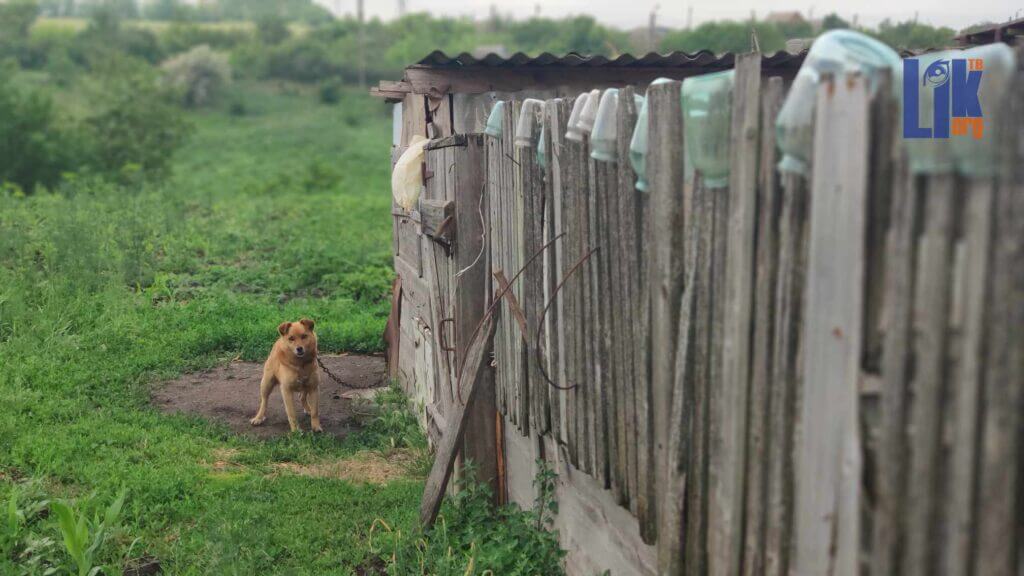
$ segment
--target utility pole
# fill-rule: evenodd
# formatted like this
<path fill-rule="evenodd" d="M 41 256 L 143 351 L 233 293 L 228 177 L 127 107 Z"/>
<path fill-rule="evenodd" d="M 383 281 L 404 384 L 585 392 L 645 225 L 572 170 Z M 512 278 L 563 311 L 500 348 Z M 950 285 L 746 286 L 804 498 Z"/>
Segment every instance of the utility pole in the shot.
<path fill-rule="evenodd" d="M 660 6 L 656 4 L 652 9 L 649 17 L 648 40 L 648 48 L 649 52 L 655 52 L 657 48 L 656 35 L 657 23 L 656 25 L 657 11 Z"/>
<path fill-rule="evenodd" d="M 693 6 L 689 5 L 688 7 L 686 25 L 686 30 L 691 30 L 693 26 Z"/>
<path fill-rule="evenodd" d="M 358 78 L 360 88 L 366 89 L 366 69 L 365 28 L 364 0 L 357 0 L 358 41 Z"/>
<path fill-rule="evenodd" d="M 398 15 L 401 19 L 401 17 L 405 16 L 406 12 L 407 6 L 406 0 L 398 0 Z"/>

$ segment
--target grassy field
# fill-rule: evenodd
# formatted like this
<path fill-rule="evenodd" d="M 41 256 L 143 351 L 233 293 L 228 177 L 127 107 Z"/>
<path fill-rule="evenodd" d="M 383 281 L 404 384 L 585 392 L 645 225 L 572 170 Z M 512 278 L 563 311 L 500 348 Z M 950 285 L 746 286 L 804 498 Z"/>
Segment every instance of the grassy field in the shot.
<path fill-rule="evenodd" d="M 0 194 L 0 487 L 0 503 L 16 493 L 22 550 L 31 543 L 34 552 L 16 562 L 29 574 L 32 562 L 70 564 L 56 521 L 39 502 L 66 498 L 90 518 L 127 490 L 122 519 L 96 554 L 112 575 L 131 558 L 155 557 L 169 574 L 351 574 L 372 559 L 368 541 L 375 519 L 400 528 L 413 522 L 422 484 L 415 476 L 381 486 L 279 473 L 279 463 L 308 464 L 362 456 L 390 444 L 388 428 L 342 441 L 307 435 L 262 442 L 236 437 L 223 427 L 189 417 L 161 415 L 148 405 L 149 391 L 160 380 L 236 358 L 260 360 L 272 343 L 281 319 L 316 317 L 322 350 L 331 352 L 380 350 L 391 274 L 388 181 L 389 118 L 383 106 L 359 94 L 346 94 L 341 106 L 325 107 L 311 95 L 265 86 L 242 87 L 247 114 L 239 117 L 222 110 L 191 114 L 196 130 L 189 145 L 177 156 L 174 178 L 166 185 L 118 188 L 81 178 L 61 193 L 23 198 Z M 0 574 L 17 573 L 10 558 L 0 555 Z"/>

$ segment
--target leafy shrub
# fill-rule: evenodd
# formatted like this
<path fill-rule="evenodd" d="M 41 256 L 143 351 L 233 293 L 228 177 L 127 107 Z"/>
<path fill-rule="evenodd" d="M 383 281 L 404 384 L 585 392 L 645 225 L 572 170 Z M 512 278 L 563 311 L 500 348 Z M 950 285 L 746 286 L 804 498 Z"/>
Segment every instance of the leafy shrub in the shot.
<path fill-rule="evenodd" d="M 63 173 L 76 169 L 80 156 L 80 140 L 71 130 L 64 128 L 58 118 L 51 97 L 37 89 L 19 89 L 10 82 L 4 81 L 0 83 L 0 182 L 13 183 L 26 193 L 32 192 L 37 185 L 51 187 L 58 183 Z"/>
<path fill-rule="evenodd" d="M 38 68 L 41 60 L 45 61 L 45 55 L 29 43 L 29 32 L 39 13 L 38 3 L 33 0 L 11 0 L 13 1 L 0 3 L 0 60 L 7 58 L 15 58 L 22 67 Z"/>
<path fill-rule="evenodd" d="M 290 36 L 290 32 L 287 21 L 276 15 L 265 15 L 258 20 L 256 24 L 257 28 L 257 35 L 260 41 L 268 45 L 275 45 L 287 40 Z"/>
<path fill-rule="evenodd" d="M 341 102 L 343 91 L 343 84 L 337 80 L 330 80 L 325 82 L 320 86 L 319 95 L 321 103 L 328 105 L 336 105 Z"/>
<path fill-rule="evenodd" d="M 231 81 L 231 68 L 226 56 L 213 52 L 208 45 L 200 45 L 165 62 L 162 66 L 167 81 L 174 91 L 179 94 L 184 105 L 188 107 L 200 107 L 211 103 Z"/>
<path fill-rule="evenodd" d="M 148 74 L 129 73 L 107 80 L 108 95 L 105 99 L 105 107 L 86 121 L 90 150 L 90 164 L 94 170 L 122 181 L 139 179 L 151 181 L 161 180 L 169 175 L 172 158 L 176 150 L 184 143 L 191 131 L 191 127 L 184 119 L 180 111 L 168 101 L 155 82 Z"/>

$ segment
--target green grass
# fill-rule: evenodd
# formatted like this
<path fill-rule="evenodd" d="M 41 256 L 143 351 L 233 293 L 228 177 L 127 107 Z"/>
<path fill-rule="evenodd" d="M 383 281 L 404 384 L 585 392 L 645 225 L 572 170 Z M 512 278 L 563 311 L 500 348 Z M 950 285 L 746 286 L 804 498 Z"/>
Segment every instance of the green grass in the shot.
<path fill-rule="evenodd" d="M 155 556 L 168 574 L 350 574 L 369 559 L 368 536 L 375 519 L 402 527 L 413 523 L 422 482 L 414 477 L 380 486 L 273 473 L 275 462 L 307 463 L 348 457 L 375 444 L 364 435 L 346 442 L 306 435 L 265 442 L 236 437 L 225 428 L 193 417 L 161 415 L 148 405 L 149 390 L 159 380 L 235 358 L 261 360 L 276 337 L 275 326 L 284 319 L 315 317 L 322 348 L 328 352 L 380 350 L 391 274 L 388 181 L 389 120 L 384 107 L 361 95 L 346 94 L 341 106 L 324 107 L 312 96 L 264 86 L 242 86 L 234 98 L 244 100 L 248 115 L 235 117 L 221 110 L 192 114 L 197 133 L 177 158 L 173 180 L 157 187 L 123 189 L 80 179 L 59 193 L 22 198 L 0 195 L 0 470 L 0 503 L 25 490 L 23 478 L 33 478 L 45 498 L 71 499 L 80 510 L 103 510 L 123 488 L 128 491 L 119 529 L 110 534 L 98 557 L 103 564 L 116 568 L 132 557 Z M 38 517 L 30 525 L 39 537 L 61 542 L 55 519 Z M 210 465 L 225 449 L 236 455 L 239 465 L 216 471 Z M 0 558 L 0 574 L 13 571 L 10 557 Z M 57 545 L 55 561 L 69 561 Z"/>

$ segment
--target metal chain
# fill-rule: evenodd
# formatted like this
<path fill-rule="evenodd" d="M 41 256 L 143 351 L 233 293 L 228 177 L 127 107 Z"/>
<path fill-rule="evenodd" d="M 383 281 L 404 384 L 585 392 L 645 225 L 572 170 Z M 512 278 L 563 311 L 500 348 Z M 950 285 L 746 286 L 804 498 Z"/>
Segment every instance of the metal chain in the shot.
<path fill-rule="evenodd" d="M 355 389 L 366 389 L 379 387 L 383 386 L 386 381 L 386 379 L 379 382 L 367 385 L 356 385 L 352 383 L 347 383 L 343 381 L 329 369 L 325 366 L 319 354 L 316 359 L 317 363 L 320 367 L 333 381 L 342 386 Z"/>

